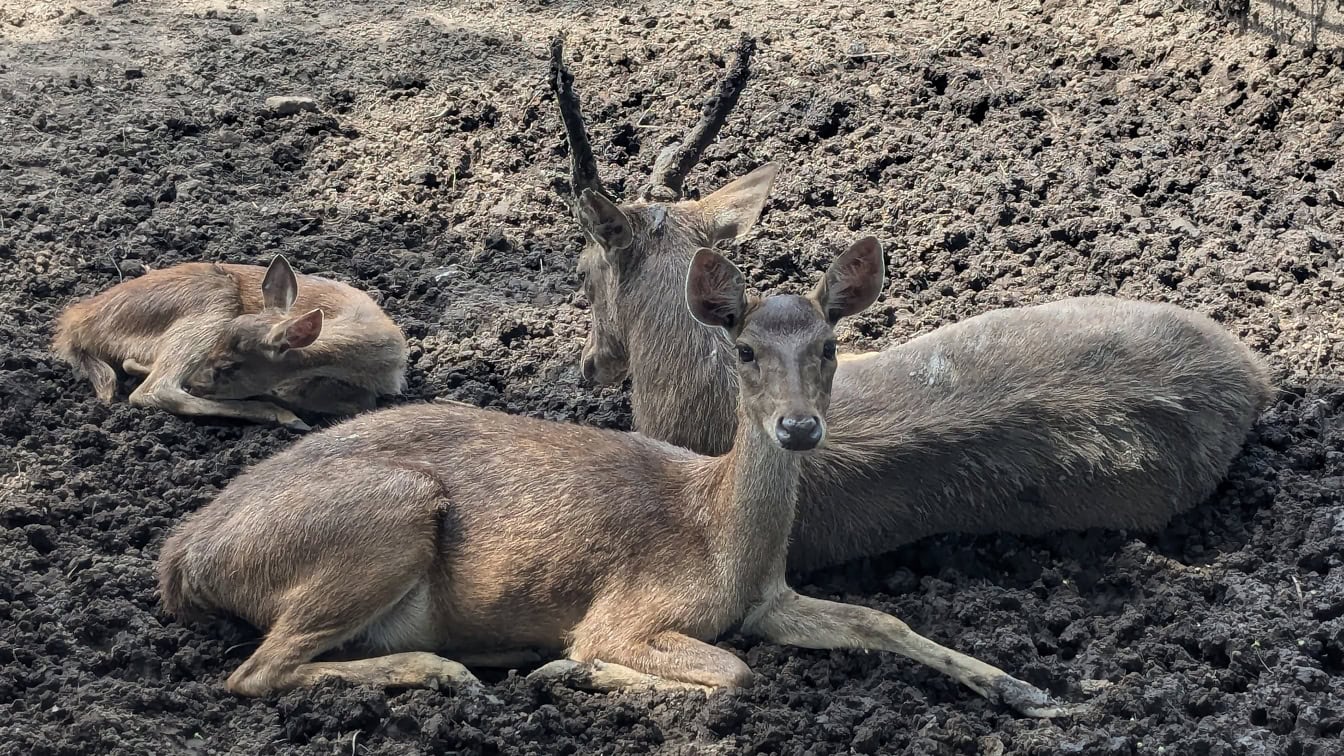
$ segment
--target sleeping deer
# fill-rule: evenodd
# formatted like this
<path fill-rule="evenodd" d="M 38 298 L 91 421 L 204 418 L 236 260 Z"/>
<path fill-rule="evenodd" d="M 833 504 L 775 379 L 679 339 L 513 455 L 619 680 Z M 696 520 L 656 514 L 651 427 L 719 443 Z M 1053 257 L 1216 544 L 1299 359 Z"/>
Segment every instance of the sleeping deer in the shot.
<path fill-rule="evenodd" d="M 857 648 L 894 651 L 946 673 L 981 695 L 1039 717 L 1059 712 L 1045 693 L 990 665 L 923 638 L 894 617 L 875 610 L 800 596 L 785 584 L 785 558 L 802 460 L 825 439 L 835 361 L 833 325 L 873 303 L 882 287 L 884 268 L 880 248 L 869 238 L 838 257 L 810 294 L 748 298 L 742 274 L 717 252 L 698 250 L 681 289 L 694 328 L 712 327 L 731 339 L 742 363 L 734 446 L 725 456 L 706 457 L 644 436 L 521 417 L 455 403 L 411 405 L 370 413 L 312 435 L 238 476 L 214 501 L 176 527 L 162 547 L 159 568 L 162 602 L 176 616 L 226 611 L 266 630 L 264 642 L 227 680 L 228 690 L 250 697 L 314 683 L 325 676 L 383 686 L 478 685 L 466 667 L 430 651 L 466 657 L 531 649 L 564 651 L 568 656 L 533 673 L 607 691 L 633 685 L 732 688 L 747 684 L 753 673 L 736 655 L 708 643 L 733 627 L 774 642 L 814 648 Z M 314 661 L 340 645 L 373 657 L 341 661 Z"/>
<path fill-rule="evenodd" d="M 401 331 L 366 294 L 343 283 L 314 276 L 296 276 L 284 256 L 276 256 L 268 267 L 207 263 L 189 263 L 150 272 L 69 307 L 57 321 L 53 350 L 92 382 L 97 397 L 108 402 L 115 397 L 119 371 L 144 379 L 128 398 L 132 405 L 161 408 L 179 414 L 237 418 L 307 430 L 294 411 L 328 415 L 348 415 L 374 407 L 379 396 L 403 391 L 406 345 Z"/>
<path fill-rule="evenodd" d="M 1212 495 L 1272 394 L 1266 367 L 1253 352 L 1208 317 L 1174 306 L 1086 296 L 983 314 L 874 354 L 842 356 L 836 374 L 827 443 L 803 460 L 799 510 L 790 551 L 790 567 L 807 570 L 881 553 L 930 534 L 951 532 L 1040 534 L 1061 529 L 1109 528 L 1153 530 Z M 580 370 L 591 382 L 618 383 L 628 377 L 636 431 L 706 454 L 723 454 L 735 444 L 739 355 L 723 332 L 691 328 L 677 285 L 696 249 L 739 238 L 756 223 L 778 169 L 767 164 L 698 200 L 675 201 L 686 174 L 727 116 L 746 77 L 752 47 L 747 39 L 690 138 L 665 150 L 639 200 L 617 205 L 599 179 L 559 40 L 552 44 L 552 80 L 569 144 L 574 211 L 589 242 L 577 263 L 592 316 Z"/>

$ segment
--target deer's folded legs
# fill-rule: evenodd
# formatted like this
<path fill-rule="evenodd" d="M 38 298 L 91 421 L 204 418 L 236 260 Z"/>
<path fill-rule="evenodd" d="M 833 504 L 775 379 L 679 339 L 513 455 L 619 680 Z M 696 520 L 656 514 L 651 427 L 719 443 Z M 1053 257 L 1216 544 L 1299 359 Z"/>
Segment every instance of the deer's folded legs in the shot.
<path fill-rule="evenodd" d="M 545 664 L 528 675 L 529 679 L 564 683 L 580 689 L 598 692 L 613 692 L 630 689 L 645 688 L 663 690 L 711 690 L 706 686 L 672 680 L 643 673 L 622 665 L 600 661 L 581 662 L 570 659 L 561 659 Z"/>
<path fill-rule="evenodd" d="M 777 643 L 817 649 L 852 648 L 895 652 L 949 675 L 987 699 L 1005 704 L 1027 716 L 1052 717 L 1067 713 L 1044 692 L 991 665 L 936 643 L 915 633 L 901 620 L 879 611 L 860 606 L 814 599 L 786 590 L 778 595 L 767 607 L 752 616 L 742 630 Z"/>
<path fill-rule="evenodd" d="M 708 690 L 718 688 L 740 688 L 752 682 L 753 674 L 748 666 L 734 654 L 681 633 L 665 632 L 640 640 L 616 640 L 621 634 L 598 627 L 581 625 L 575 629 L 571 658 L 546 665 L 531 674 L 538 678 L 565 678 L 584 688 L 605 691 L 644 686 L 665 689 Z"/>
<path fill-rule="evenodd" d="M 160 408 L 183 416 L 203 416 L 236 418 L 261 423 L 275 423 L 294 430 L 307 431 L 311 428 L 290 411 L 268 402 L 249 400 L 214 400 L 193 396 L 171 381 L 160 380 L 152 373 L 129 397 L 130 403 L 136 406 Z"/>

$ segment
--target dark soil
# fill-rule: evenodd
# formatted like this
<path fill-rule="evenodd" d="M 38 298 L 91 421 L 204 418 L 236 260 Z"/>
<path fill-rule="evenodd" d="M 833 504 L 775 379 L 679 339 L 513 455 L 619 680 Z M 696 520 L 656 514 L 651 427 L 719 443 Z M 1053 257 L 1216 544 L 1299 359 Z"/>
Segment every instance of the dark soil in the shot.
<path fill-rule="evenodd" d="M 1339 341 L 1344 333 L 1344 72 L 1337 57 L 1274 45 L 1164 0 L 1084 4 L 1057 1 L 771 2 L 464 2 L 438 11 L 392 0 L 359 4 L 94 0 L 75 6 L 3 0 L 0 12 L 0 628 L 0 753 L 517 753 L 1338 754 L 1344 715 L 1344 392 Z M 1160 535 L 1066 534 L 1047 539 L 943 537 L 801 582 L 806 591 L 892 610 L 921 632 L 1089 707 L 1052 723 L 1014 717 L 916 664 L 882 654 L 802 651 L 729 639 L 763 679 L 739 696 L 592 695 L 501 680 L 498 705 L 437 691 L 383 692 L 331 684 L 262 701 L 228 696 L 220 683 L 257 643 L 244 625 L 183 626 L 162 616 L 152 571 L 164 532 L 248 465 L 295 440 L 291 432 L 105 405 L 46 350 L 53 318 L 66 303 L 152 269 L 192 259 L 263 263 L 282 251 L 302 270 L 351 281 L 378 296 L 412 341 L 409 400 L 440 396 L 558 420 L 626 427 L 626 395 L 579 386 L 575 363 L 587 319 L 574 289 L 578 231 L 551 185 L 566 172 L 564 141 L 544 80 L 546 40 L 564 27 L 606 181 L 618 188 L 639 186 L 659 148 L 689 125 L 738 33 L 759 35 L 756 75 L 731 122 L 688 184 L 697 193 L 773 158 L 786 166 L 760 228 L 735 254 L 762 286 L 798 285 L 859 234 L 877 233 L 893 252 L 888 296 L 842 335 L 854 347 L 883 346 L 995 307 L 1098 292 L 1179 303 L 1216 317 L 1270 359 L 1283 388 L 1218 495 Z M 262 102 L 275 94 L 313 97 L 317 110 L 272 117 Z"/>

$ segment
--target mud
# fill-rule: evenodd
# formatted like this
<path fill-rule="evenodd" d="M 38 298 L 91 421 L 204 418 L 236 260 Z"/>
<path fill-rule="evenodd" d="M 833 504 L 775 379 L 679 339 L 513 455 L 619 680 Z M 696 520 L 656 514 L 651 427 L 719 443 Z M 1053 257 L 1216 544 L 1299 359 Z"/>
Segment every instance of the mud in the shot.
<path fill-rule="evenodd" d="M 1344 724 L 1344 387 L 1339 363 L 1344 227 L 1344 74 L 1338 54 L 1286 47 L 1171 2 L 834 2 L 468 2 L 432 7 L 406 3 L 97 1 L 72 4 L 0 2 L 0 602 L 0 751 L 29 754 L 514 753 L 1335 754 Z M 741 696 L 600 695 L 536 688 L 515 676 L 497 681 L 498 705 L 441 691 L 375 691 L 334 684 L 259 701 L 227 696 L 220 683 L 258 641 L 245 625 L 184 626 L 161 615 L 152 561 L 166 530 L 251 463 L 293 441 L 292 432 L 104 405 L 45 350 L 54 316 L 66 303 L 152 269 L 191 259 L 262 263 L 282 251 L 304 272 L 334 276 L 370 290 L 403 326 L 412 344 L 407 401 L 439 396 L 531 415 L 622 429 L 630 419 L 625 393 L 579 386 L 576 364 L 586 319 L 573 271 L 580 238 L 552 184 L 566 172 L 564 141 L 544 80 L 546 40 L 565 29 L 605 181 L 619 189 L 638 187 L 659 148 L 689 125 L 737 33 L 759 35 L 756 76 L 727 127 L 687 185 L 700 193 L 771 158 L 785 166 L 759 230 L 733 253 L 760 287 L 797 287 L 858 234 L 877 233 L 891 249 L 892 279 L 884 300 L 841 333 L 851 348 L 877 348 L 992 308 L 1091 292 L 1175 302 L 1215 316 L 1269 359 L 1283 388 L 1219 493 L 1161 534 L 1082 533 L 1045 539 L 943 537 L 803 580 L 804 591 L 893 610 L 922 633 L 1007 669 L 1082 707 L 1052 723 L 1017 718 L 909 661 L 876 654 L 802 651 L 727 639 L 763 679 Z M 264 106 L 268 96 L 310 96 L 317 108 L 279 117 Z"/>

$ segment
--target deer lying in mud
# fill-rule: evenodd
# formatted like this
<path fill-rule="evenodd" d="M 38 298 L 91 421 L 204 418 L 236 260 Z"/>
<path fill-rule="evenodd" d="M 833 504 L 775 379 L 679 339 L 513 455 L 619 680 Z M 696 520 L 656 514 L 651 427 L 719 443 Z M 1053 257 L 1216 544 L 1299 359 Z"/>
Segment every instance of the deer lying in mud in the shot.
<path fill-rule="evenodd" d="M 92 382 L 97 397 L 112 402 L 117 389 L 118 371 L 144 379 L 128 398 L 132 405 L 161 408 L 177 414 L 237 418 L 307 430 L 294 411 L 343 416 L 374 407 L 378 396 L 403 391 L 406 343 L 398 326 L 363 292 L 342 283 L 314 276 L 296 276 L 285 258 L 277 255 L 267 267 L 209 263 L 189 263 L 150 272 L 71 306 L 59 317 L 52 349 Z"/>
<path fill-rule="evenodd" d="M 1212 495 L 1272 394 L 1266 367 L 1248 348 L 1206 316 L 1168 305 L 1087 296 L 983 314 L 882 351 L 841 360 L 836 375 L 827 444 L 804 460 L 798 515 L 790 553 L 791 569 L 808 570 L 885 552 L 930 534 L 951 532 L 1040 534 L 1061 529 L 1109 528 L 1153 530 Z M 576 215 L 589 241 L 578 262 L 592 318 L 580 368 L 587 379 L 612 384 L 630 377 L 635 428 L 641 433 L 707 454 L 723 454 L 735 444 L 736 350 L 724 333 L 689 328 L 677 285 L 696 248 L 735 239 L 754 226 L 778 169 L 769 163 L 697 201 L 676 201 L 685 175 L 726 117 L 746 77 L 751 45 L 744 44 L 692 137 L 664 153 L 641 200 L 617 205 L 602 187 L 558 39 L 552 46 L 552 79 L 569 143 Z"/>
<path fill-rule="evenodd" d="M 533 673 L 607 691 L 631 685 L 738 687 L 753 675 L 737 656 L 707 643 L 734 626 L 774 642 L 816 648 L 858 648 L 895 651 L 945 673 L 982 695 L 1034 716 L 1058 713 L 1044 693 L 996 668 L 918 636 L 898 619 L 874 610 L 800 596 L 785 585 L 785 557 L 801 460 L 824 439 L 834 358 L 833 325 L 870 305 L 881 290 L 884 268 L 879 247 L 867 239 L 837 258 L 809 296 L 747 297 L 741 272 L 717 253 L 701 249 L 690 264 L 682 296 L 694 318 L 731 338 L 743 363 L 733 451 L 708 458 L 638 435 L 526 418 L 459 404 L 410 405 L 364 415 L 308 437 L 236 478 L 213 502 L 178 526 L 163 545 L 158 569 L 163 603 L 176 616 L 224 610 L 268 631 L 257 651 L 227 679 L 230 691 L 253 696 L 312 683 L 328 675 L 363 684 L 409 686 L 476 683 L 465 667 L 427 651 L 472 655 L 523 649 L 567 650 L 568 657 Z M 346 661 L 312 661 L 317 655 L 347 643 L 383 656 Z"/>

